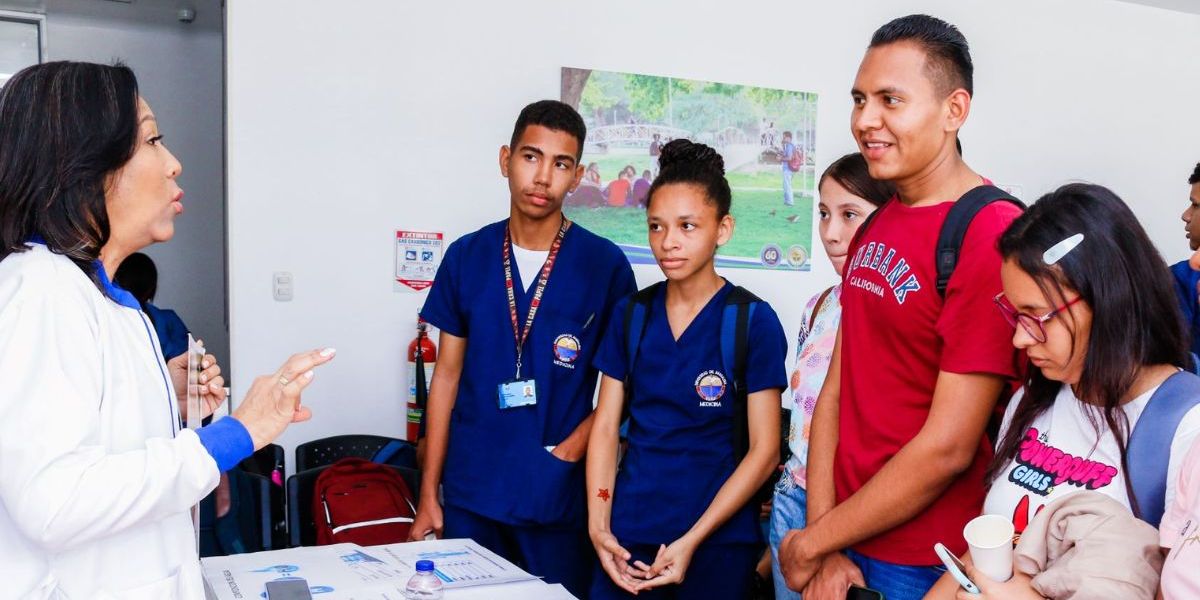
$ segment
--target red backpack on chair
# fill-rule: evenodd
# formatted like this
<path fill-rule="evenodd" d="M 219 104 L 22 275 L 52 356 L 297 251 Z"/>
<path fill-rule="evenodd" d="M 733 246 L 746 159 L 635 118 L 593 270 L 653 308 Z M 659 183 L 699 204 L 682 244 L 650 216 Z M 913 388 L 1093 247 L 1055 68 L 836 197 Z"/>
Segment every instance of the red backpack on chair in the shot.
<path fill-rule="evenodd" d="M 348 542 L 365 546 L 407 542 L 416 512 L 413 494 L 399 473 L 391 467 L 358 458 L 345 458 L 325 469 L 317 478 L 313 492 L 313 517 L 316 528 L 317 545 L 325 545 Z"/>

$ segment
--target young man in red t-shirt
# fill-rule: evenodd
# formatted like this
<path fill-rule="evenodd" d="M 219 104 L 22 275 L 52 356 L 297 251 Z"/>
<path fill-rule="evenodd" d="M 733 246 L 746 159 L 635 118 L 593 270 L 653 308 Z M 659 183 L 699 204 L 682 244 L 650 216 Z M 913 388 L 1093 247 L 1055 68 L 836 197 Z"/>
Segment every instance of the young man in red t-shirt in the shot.
<path fill-rule="evenodd" d="M 843 318 L 828 377 L 817 404 L 810 436 L 808 528 L 790 532 L 781 546 L 779 562 L 790 587 L 803 591 L 804 600 L 843 599 L 850 583 L 876 588 L 890 600 L 921 598 L 942 572 L 932 546 L 941 541 L 957 554 L 966 550 L 961 528 L 981 511 L 984 494 L 983 474 L 992 452 L 983 433 L 999 397 L 1016 374 L 1011 328 L 991 302 L 1001 288 L 996 240 L 1020 210 L 1007 202 L 989 203 L 971 222 L 943 299 L 936 288 L 935 244 L 952 202 L 987 181 L 966 165 L 956 149 L 957 134 L 968 116 L 972 97 L 972 65 L 966 41 L 954 26 L 923 14 L 895 20 L 876 31 L 854 82 L 851 128 L 874 178 L 895 182 L 898 193 L 859 234 L 843 276 Z"/>

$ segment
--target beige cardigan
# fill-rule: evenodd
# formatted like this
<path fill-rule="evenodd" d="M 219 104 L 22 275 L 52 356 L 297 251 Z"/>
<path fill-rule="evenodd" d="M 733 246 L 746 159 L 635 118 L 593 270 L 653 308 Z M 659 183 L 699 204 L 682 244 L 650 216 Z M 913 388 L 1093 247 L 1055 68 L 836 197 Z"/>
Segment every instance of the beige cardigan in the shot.
<path fill-rule="evenodd" d="M 1154 599 L 1163 562 L 1158 543 L 1158 533 L 1155 528 L 1133 516 L 1129 509 L 1114 499 L 1094 491 L 1080 491 L 1066 496 L 1045 507 L 1029 524 L 1016 547 L 1013 563 L 1017 569 L 1033 577 L 1032 586 L 1044 596 L 1054 599 L 1119 599 L 1123 600 Z"/>

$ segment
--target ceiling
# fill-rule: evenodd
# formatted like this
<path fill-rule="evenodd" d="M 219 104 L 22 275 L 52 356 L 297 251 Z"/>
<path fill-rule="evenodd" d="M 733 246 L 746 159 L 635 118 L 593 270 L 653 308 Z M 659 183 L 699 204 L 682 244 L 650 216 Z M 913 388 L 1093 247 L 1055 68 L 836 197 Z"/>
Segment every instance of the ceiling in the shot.
<path fill-rule="evenodd" d="M 107 20 L 158 26 L 181 26 L 177 11 L 186 8 L 195 10 L 195 20 L 189 26 L 199 29 L 220 29 L 223 24 L 222 8 L 224 0 L 0 0 L 0 10 L 9 10 L 47 14 L 51 19 L 57 15 L 88 19 Z"/>
<path fill-rule="evenodd" d="M 1126 2 L 1182 12 L 1196 14 L 1200 14 L 1200 0 L 1120 0 Z"/>

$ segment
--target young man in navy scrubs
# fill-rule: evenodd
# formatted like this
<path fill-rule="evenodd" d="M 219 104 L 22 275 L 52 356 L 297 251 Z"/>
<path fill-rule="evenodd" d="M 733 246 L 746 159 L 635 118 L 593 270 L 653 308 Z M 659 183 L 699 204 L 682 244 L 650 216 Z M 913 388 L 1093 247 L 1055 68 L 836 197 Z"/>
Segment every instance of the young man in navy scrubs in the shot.
<path fill-rule="evenodd" d="M 1190 330 L 1192 352 L 1200 356 L 1200 301 L 1198 301 L 1200 278 L 1200 273 L 1189 267 L 1189 259 L 1171 265 L 1170 269 L 1176 284 L 1176 291 L 1186 324 Z M 1187 206 L 1181 216 L 1185 224 L 1185 231 L 1192 252 L 1196 252 L 1200 247 L 1200 163 L 1197 163 L 1188 180 L 1190 191 Z"/>
<path fill-rule="evenodd" d="M 578 185 L 585 169 L 579 163 L 586 131 L 582 118 L 565 103 L 547 100 L 530 104 L 519 114 L 509 146 L 500 148 L 499 165 L 510 191 L 510 217 L 456 240 L 448 249 L 420 316 L 440 329 L 439 363 L 432 380 L 427 410 L 427 446 L 413 540 L 430 534 L 473 539 L 551 583 L 560 583 L 580 598 L 586 593 L 594 559 L 586 529 L 583 457 L 587 451 L 597 373 L 591 360 L 614 303 L 637 290 L 630 265 L 618 247 L 566 219 L 561 210 L 563 197 Z M 445 507 L 438 503 L 438 485 L 443 487 Z"/>

